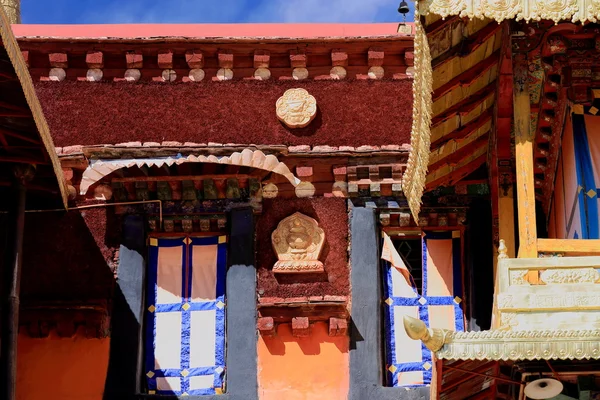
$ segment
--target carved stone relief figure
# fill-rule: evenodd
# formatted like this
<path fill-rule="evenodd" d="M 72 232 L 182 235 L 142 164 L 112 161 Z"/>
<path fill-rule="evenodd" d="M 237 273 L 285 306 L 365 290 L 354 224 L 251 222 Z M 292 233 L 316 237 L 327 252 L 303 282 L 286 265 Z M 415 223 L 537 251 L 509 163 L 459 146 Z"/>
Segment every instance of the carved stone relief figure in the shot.
<path fill-rule="evenodd" d="M 274 250 L 277 255 L 278 259 L 273 269 L 274 273 L 324 272 L 323 264 L 319 260 L 325 238 L 324 231 L 318 225 L 316 220 L 298 212 L 297 212 L 281 221 L 271 235 L 272 243 Z"/>

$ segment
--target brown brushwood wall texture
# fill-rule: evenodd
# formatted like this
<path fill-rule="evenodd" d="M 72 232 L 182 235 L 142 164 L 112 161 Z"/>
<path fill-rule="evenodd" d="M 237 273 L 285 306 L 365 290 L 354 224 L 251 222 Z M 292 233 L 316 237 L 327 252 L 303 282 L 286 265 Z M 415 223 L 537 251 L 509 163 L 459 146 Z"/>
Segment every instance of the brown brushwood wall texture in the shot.
<path fill-rule="evenodd" d="M 264 199 L 263 214 L 258 217 L 256 230 L 257 246 L 258 286 L 261 296 L 286 298 L 295 297 L 331 295 L 349 295 L 348 236 L 348 221 L 346 201 L 340 198 L 322 198 L 285 200 L 269 199 Z M 316 219 L 320 227 L 324 230 L 326 239 L 320 260 L 324 263 L 324 267 L 327 275 L 327 281 L 323 282 L 295 283 L 280 284 L 271 270 L 277 259 L 271 244 L 271 234 L 280 221 L 295 212 L 299 212 Z"/>
<path fill-rule="evenodd" d="M 412 118 L 412 80 L 386 80 L 310 81 L 245 81 L 185 83 L 96 83 L 67 81 L 59 82 L 36 82 L 35 86 L 56 146 L 61 147 L 73 145 L 112 144 L 134 141 L 149 142 L 173 141 L 203 143 L 214 142 L 218 143 L 350 146 L 400 144 L 409 143 Z M 315 119 L 308 127 L 294 130 L 286 127 L 276 118 L 275 103 L 285 90 L 297 87 L 304 88 L 317 99 L 318 113 Z"/>

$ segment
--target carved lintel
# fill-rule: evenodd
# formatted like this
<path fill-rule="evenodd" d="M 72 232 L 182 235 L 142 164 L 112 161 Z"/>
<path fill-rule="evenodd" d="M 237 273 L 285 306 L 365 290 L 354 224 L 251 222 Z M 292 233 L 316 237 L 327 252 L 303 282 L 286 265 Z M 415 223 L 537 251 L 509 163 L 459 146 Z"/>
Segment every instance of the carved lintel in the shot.
<path fill-rule="evenodd" d="M 448 335 L 451 331 L 444 329 L 428 328 L 424 322 L 418 319 L 408 316 L 404 316 L 403 320 L 405 331 L 410 338 L 416 340 L 421 340 L 427 348 L 434 352 L 436 352 L 442 348 L 446 342 Z"/>
<path fill-rule="evenodd" d="M 277 229 L 272 234 L 272 245 L 278 259 L 272 270 L 276 273 L 296 273 L 315 272 L 320 273 L 324 272 L 323 264 L 318 259 L 322 250 L 325 238 L 324 231 L 318 225 L 317 220 L 297 212 L 279 222 Z"/>

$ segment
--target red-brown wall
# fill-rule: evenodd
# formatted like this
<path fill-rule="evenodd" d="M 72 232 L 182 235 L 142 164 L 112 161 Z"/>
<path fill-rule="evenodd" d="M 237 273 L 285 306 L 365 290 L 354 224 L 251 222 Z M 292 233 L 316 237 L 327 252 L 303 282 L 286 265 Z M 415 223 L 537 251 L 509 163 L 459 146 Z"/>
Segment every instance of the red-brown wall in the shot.
<path fill-rule="evenodd" d="M 56 146 L 111 144 L 133 141 L 150 142 L 174 141 L 204 143 L 213 142 L 217 143 L 352 146 L 398 144 L 409 143 L 412 114 L 412 80 L 391 80 L 373 81 L 349 80 L 345 81 L 273 81 L 265 82 L 247 81 L 186 83 L 170 84 L 145 83 L 129 84 L 125 83 L 51 82 L 36 82 L 35 86 Z M 296 87 L 306 88 L 317 99 L 318 113 L 315 119 L 307 128 L 290 130 L 278 121 L 275 111 L 275 102 L 287 89 Z"/>

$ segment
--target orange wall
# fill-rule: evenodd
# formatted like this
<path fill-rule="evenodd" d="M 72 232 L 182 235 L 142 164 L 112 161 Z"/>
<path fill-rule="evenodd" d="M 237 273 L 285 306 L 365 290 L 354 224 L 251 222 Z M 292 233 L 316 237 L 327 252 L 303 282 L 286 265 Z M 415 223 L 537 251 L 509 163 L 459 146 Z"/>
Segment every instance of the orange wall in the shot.
<path fill-rule="evenodd" d="M 110 339 L 89 339 L 77 335 L 72 338 L 60 338 L 52 332 L 49 337 L 44 339 L 34 339 L 24 335 L 20 335 L 18 340 L 17 387 L 17 400 L 31 400 L 35 399 L 54 400 L 101 400 L 103 393 L 108 364 Z"/>
<path fill-rule="evenodd" d="M 349 337 L 328 337 L 328 324 L 322 322 L 310 325 L 311 332 L 309 337 L 303 338 L 297 338 L 292 336 L 290 324 L 280 325 L 276 336 L 272 338 L 259 336 L 258 347 L 258 371 L 259 399 L 264 400 L 342 400 L 347 398 L 349 383 L 349 358 L 348 353 Z"/>

